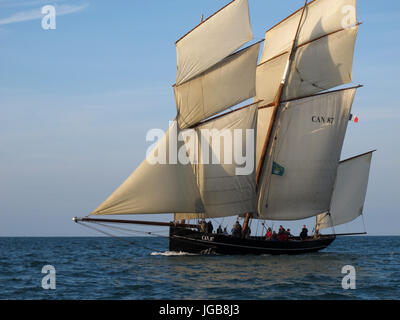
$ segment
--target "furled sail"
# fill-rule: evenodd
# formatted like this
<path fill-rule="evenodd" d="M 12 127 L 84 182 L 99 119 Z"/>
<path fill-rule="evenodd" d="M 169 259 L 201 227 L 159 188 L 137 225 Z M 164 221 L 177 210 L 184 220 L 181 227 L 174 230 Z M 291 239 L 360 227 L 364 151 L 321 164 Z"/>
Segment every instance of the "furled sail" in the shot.
<path fill-rule="evenodd" d="M 272 136 L 275 145 L 270 149 L 268 159 L 264 164 L 262 177 L 259 190 L 259 200 L 258 207 L 259 213 L 262 218 L 273 220 L 294 220 L 312 217 L 329 210 L 332 192 L 350 112 L 356 90 L 355 88 L 326 93 L 285 103 L 280 106 L 278 122 Z"/>
<path fill-rule="evenodd" d="M 196 127 L 196 131 L 203 141 L 205 141 L 203 147 L 199 146 L 199 158 L 203 160 L 194 166 L 194 170 L 196 174 L 202 202 L 204 205 L 204 212 L 206 217 L 222 217 L 251 212 L 255 212 L 256 204 L 255 169 L 255 132 L 257 124 L 257 103 L 250 106 L 215 119 L 206 122 Z M 236 156 L 247 155 L 247 162 L 241 161 Z M 218 129 L 219 134 L 212 134 L 210 139 L 207 135 L 215 129 Z M 213 162 L 212 158 L 218 160 Z M 245 162 L 242 164 L 237 162 Z"/>
<path fill-rule="evenodd" d="M 252 39 L 252 31 L 250 22 L 248 0 L 234 0 L 226 6 L 199 25 L 176 42 L 177 56 L 177 71 L 176 86 L 191 79 L 205 71 L 219 62 L 234 52 L 246 43 Z"/>
<path fill-rule="evenodd" d="M 358 27 L 351 28 L 342 30 L 297 47 L 292 63 L 290 67 L 285 87 L 282 94 L 282 100 L 298 98 L 330 89 L 334 87 L 348 83 L 352 81 L 352 71 L 354 50 Z M 257 99 L 261 99 L 268 103 L 274 101 L 287 64 L 289 53 L 285 53 L 273 59 L 260 64 L 257 68 Z"/>
<path fill-rule="evenodd" d="M 317 228 L 321 230 L 322 229 L 347 223 L 352 221 L 362 215 L 367 189 L 371 162 L 373 151 L 365 154 L 346 160 L 340 162 L 330 208 L 329 213 L 320 214 L 317 218 Z"/>
<path fill-rule="evenodd" d="M 357 23 L 356 8 L 356 0 L 316 0 L 311 2 L 307 5 L 302 23 L 300 27 L 297 44 L 300 45 L 307 43 L 341 29 L 353 26 Z M 299 21 L 302 13 L 302 9 L 299 10 L 266 32 L 264 48 L 261 60 L 262 63 L 275 57 L 286 51 L 290 51 Z"/>
<path fill-rule="evenodd" d="M 174 216 L 174 221 L 187 220 L 197 219 L 201 219 L 205 218 L 205 217 L 204 213 L 175 213 Z"/>
<path fill-rule="evenodd" d="M 178 115 L 177 119 L 181 128 L 187 128 L 246 100 L 255 96 L 255 91 L 256 69 L 260 43 L 257 43 L 228 57 L 210 69 L 193 79 L 180 85 L 174 87 Z"/>
<path fill-rule="evenodd" d="M 179 131 L 175 120 L 165 136 L 160 141 L 157 146 L 142 163 L 122 185 L 103 203 L 95 210 L 90 214 L 95 215 L 145 214 L 181 212 L 203 212 L 203 208 L 198 190 L 195 176 L 192 169 L 191 164 L 184 165 L 170 157 L 169 153 L 170 141 L 170 137 L 177 134 Z M 159 156 L 161 152 L 165 152 L 166 156 L 164 162 L 154 164 L 154 158 Z M 185 144 L 181 141 L 177 141 L 178 151 Z M 178 164 L 169 164 L 175 162 Z"/>

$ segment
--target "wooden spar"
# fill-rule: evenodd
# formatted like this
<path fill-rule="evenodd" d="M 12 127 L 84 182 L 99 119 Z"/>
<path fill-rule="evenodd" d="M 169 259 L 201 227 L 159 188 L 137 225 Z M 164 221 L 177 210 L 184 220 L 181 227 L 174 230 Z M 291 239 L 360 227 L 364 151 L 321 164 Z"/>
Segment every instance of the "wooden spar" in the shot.
<path fill-rule="evenodd" d="M 340 164 L 354 159 L 364 156 L 368 154 L 373 153 L 377 151 L 377 149 L 370 151 L 356 156 L 343 160 L 339 162 Z"/>
<path fill-rule="evenodd" d="M 230 59 L 234 56 L 235 56 L 252 47 L 256 45 L 265 41 L 265 38 L 254 43 L 229 55 L 211 67 L 207 69 L 201 73 L 190 79 L 178 85 L 179 86 L 181 86 L 191 81 L 201 77 L 212 70 L 213 69 L 224 63 L 229 59 Z M 176 83 L 172 85 L 173 88 L 178 86 L 176 84 Z"/>
<path fill-rule="evenodd" d="M 246 213 L 245 218 L 243 225 L 243 231 L 244 231 L 248 228 L 249 222 L 251 215 L 250 213 Z"/>
<path fill-rule="evenodd" d="M 235 0 L 232 0 L 232 1 L 210 16 L 188 32 L 175 42 L 176 44 L 184 38 L 189 34 L 199 27 L 201 25 L 207 21 L 220 12 L 227 7 L 232 4 Z"/>
<path fill-rule="evenodd" d="M 367 233 L 368 232 L 364 232 L 360 233 L 350 233 L 336 234 L 324 235 L 326 234 L 322 234 L 320 235 L 324 237 L 327 236 L 346 236 L 361 235 L 366 235 Z"/>
<path fill-rule="evenodd" d="M 331 90 L 314 94 L 298 97 L 285 100 L 282 100 L 281 103 L 284 103 L 299 100 L 308 98 L 315 97 L 327 94 L 344 91 L 346 90 L 362 88 L 364 86 L 362 85 L 356 85 L 358 86 L 354 86 L 340 89 L 335 90 Z M 259 110 L 267 108 L 270 108 L 275 106 L 275 102 L 273 102 L 266 105 L 258 107 Z"/>
<path fill-rule="evenodd" d="M 316 38 L 297 45 L 293 50 L 296 51 L 300 48 L 307 45 L 312 43 L 329 36 L 346 30 L 350 28 L 342 28 L 337 30 L 336 30 Z M 264 64 L 272 61 L 288 53 L 288 51 L 285 51 L 281 53 L 274 56 L 269 59 L 258 64 L 257 66 L 260 66 Z M 362 24 L 362 22 L 358 22 L 352 27 L 354 27 L 358 26 Z"/>
<path fill-rule="evenodd" d="M 99 223 L 107 223 L 126 224 L 147 225 L 152 226 L 156 226 L 169 227 L 173 225 L 176 225 L 181 227 L 190 228 L 197 228 L 198 226 L 199 225 L 187 224 L 181 224 L 170 222 L 163 222 L 149 221 L 127 220 L 112 219 L 92 218 L 79 218 L 75 217 L 72 221 L 78 222 Z"/>
<path fill-rule="evenodd" d="M 276 24 L 272 27 L 266 31 L 266 33 L 272 30 L 290 18 L 294 15 L 296 14 L 303 9 L 304 11 L 304 7 L 300 8 L 287 17 Z M 310 5 L 316 1 L 317 0 L 313 0 L 309 2 L 308 5 Z"/>
<path fill-rule="evenodd" d="M 192 129 L 196 127 L 204 124 L 210 121 L 215 120 L 219 118 L 223 117 L 230 114 L 244 109 L 250 107 L 263 101 L 264 100 L 259 100 L 250 104 L 239 108 L 222 114 L 218 115 L 208 119 L 202 121 L 198 123 L 191 126 L 190 128 Z"/>
<path fill-rule="evenodd" d="M 259 180 L 261 175 L 261 171 L 264 164 L 267 151 L 271 144 L 271 134 L 273 129 L 276 125 L 277 115 L 278 108 L 281 101 L 283 91 L 288 75 L 290 68 L 297 39 L 299 34 L 301 23 L 302 23 L 305 10 L 306 9 L 308 0 L 306 0 L 302 12 L 300 19 L 293 42 L 290 53 L 288 59 L 286 68 L 284 76 L 278 90 L 277 95 L 275 100 L 275 104 L 272 116 L 272 120 L 267 133 L 266 140 L 265 140 L 262 152 L 261 159 L 257 168 L 256 177 L 256 185 L 258 188 Z"/>

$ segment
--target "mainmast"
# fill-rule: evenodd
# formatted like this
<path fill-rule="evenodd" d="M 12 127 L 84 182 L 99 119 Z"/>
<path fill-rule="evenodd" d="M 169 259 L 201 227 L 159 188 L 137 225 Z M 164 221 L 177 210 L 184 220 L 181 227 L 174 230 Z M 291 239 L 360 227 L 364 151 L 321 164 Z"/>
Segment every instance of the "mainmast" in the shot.
<path fill-rule="evenodd" d="M 271 138 L 271 134 L 276 126 L 277 114 L 278 108 L 282 98 L 282 94 L 287 80 L 289 70 L 291 66 L 296 44 L 300 29 L 304 14 L 307 4 L 308 0 L 306 0 L 303 8 L 301 16 L 299 21 L 294 39 L 292 45 L 285 69 L 275 100 L 272 105 L 273 109 L 272 119 L 269 131 L 265 140 L 261 156 L 261 159 L 258 165 L 256 175 L 256 185 L 258 185 L 261 174 L 262 168 L 264 164 L 266 154 L 268 149 L 272 144 Z"/>

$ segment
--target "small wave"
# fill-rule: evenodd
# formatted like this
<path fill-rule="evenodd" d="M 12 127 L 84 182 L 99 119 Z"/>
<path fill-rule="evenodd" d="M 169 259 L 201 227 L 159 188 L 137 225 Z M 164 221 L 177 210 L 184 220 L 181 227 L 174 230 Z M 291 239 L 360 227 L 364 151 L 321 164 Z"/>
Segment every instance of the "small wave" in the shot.
<path fill-rule="evenodd" d="M 193 254 L 185 252 L 177 252 L 171 251 L 167 251 L 165 252 L 152 252 L 151 255 L 154 256 L 178 256 L 195 255 L 197 254 Z"/>

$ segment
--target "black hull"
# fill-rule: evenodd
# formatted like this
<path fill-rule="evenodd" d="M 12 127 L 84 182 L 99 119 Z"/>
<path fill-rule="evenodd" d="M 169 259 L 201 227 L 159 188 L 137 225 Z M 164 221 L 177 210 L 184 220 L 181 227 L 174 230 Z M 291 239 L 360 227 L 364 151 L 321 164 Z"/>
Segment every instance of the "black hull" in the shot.
<path fill-rule="evenodd" d="M 336 239 L 335 235 L 323 236 L 317 239 L 310 238 L 305 240 L 296 239 L 285 241 L 276 241 L 266 240 L 260 237 L 252 237 L 249 239 L 238 238 L 231 236 L 216 234 L 208 234 L 190 229 L 172 226 L 170 228 L 170 238 L 169 247 L 170 251 L 179 252 L 184 252 L 196 254 L 211 254 L 234 255 L 240 255 L 253 254 L 257 255 L 264 254 L 278 255 L 287 254 L 301 254 L 320 251 L 329 246 Z"/>

